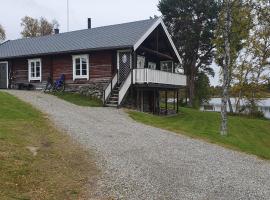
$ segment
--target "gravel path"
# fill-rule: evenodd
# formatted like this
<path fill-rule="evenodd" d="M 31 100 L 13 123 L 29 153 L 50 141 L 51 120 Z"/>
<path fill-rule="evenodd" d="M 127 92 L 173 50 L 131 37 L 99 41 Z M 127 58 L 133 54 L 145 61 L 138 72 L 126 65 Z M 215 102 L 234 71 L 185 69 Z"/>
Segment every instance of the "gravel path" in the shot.
<path fill-rule="evenodd" d="M 52 96 L 37 92 L 9 91 L 8 92 L 33 105 L 45 113 L 47 113 L 56 124 L 88 148 L 95 150 L 98 156 L 98 165 L 103 171 L 103 175 L 99 183 L 100 194 L 113 196 L 117 199 L 194 199 L 198 200 L 213 199 L 257 199 L 270 199 L 270 162 L 261 160 L 255 157 L 233 151 L 211 144 L 198 140 L 192 139 L 166 131 L 137 123 L 132 120 L 121 110 L 106 108 L 88 108 L 76 106 Z"/>

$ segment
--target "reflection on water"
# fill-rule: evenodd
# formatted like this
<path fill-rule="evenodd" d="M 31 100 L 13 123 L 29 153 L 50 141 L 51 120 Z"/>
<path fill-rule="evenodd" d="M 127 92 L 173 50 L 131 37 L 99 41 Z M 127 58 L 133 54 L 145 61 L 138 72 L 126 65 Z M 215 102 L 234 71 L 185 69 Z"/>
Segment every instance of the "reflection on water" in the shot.
<path fill-rule="evenodd" d="M 221 98 L 212 98 L 209 102 L 209 106 L 203 106 L 200 108 L 201 110 L 210 111 L 220 112 L 221 108 Z M 258 109 L 263 112 L 265 117 L 269 119 L 270 119 L 270 98 L 265 98 L 267 99 L 261 99 L 258 103 Z M 236 105 L 236 100 L 235 98 L 231 98 L 232 108 L 233 106 L 233 110 L 235 113 Z M 242 101 L 240 102 L 241 106 L 245 105 L 247 103 L 244 101 Z M 229 107 L 227 104 L 227 108 L 229 111 Z"/>

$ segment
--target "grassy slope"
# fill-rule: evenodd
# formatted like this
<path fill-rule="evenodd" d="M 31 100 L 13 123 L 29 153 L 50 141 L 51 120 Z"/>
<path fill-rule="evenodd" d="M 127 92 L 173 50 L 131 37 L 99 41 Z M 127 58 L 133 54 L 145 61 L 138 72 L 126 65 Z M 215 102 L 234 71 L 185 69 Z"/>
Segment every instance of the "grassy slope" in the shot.
<path fill-rule="evenodd" d="M 95 99 L 88 97 L 75 93 L 63 92 L 59 92 L 61 93 L 51 93 L 54 95 L 64 100 L 74 104 L 77 105 L 81 106 L 96 107 L 100 107 L 102 106 L 102 102 L 100 100 L 96 99 Z"/>
<path fill-rule="evenodd" d="M 41 113 L 37 111 L 29 105 L 24 103 L 12 96 L 6 93 L 0 92 L 0 184 L 0 199 L 10 200 L 11 199 L 77 199 L 82 198 L 86 195 L 83 188 L 90 178 L 98 173 L 91 155 L 87 153 L 75 144 L 66 136 L 58 132 Z M 38 147 L 38 152 L 35 157 L 27 148 L 27 146 Z"/>
<path fill-rule="evenodd" d="M 263 158 L 270 159 L 270 121 L 267 120 L 251 119 L 240 117 L 233 116 L 229 117 L 229 136 L 225 137 L 220 136 L 219 133 L 220 117 L 219 113 L 207 112 L 201 112 L 193 109 L 185 108 L 181 108 L 181 114 L 176 116 L 166 117 L 161 117 L 143 113 L 131 111 L 129 111 L 130 116 L 134 119 L 138 121 L 143 123 L 161 128 L 180 133 L 193 137 L 200 138 L 204 139 L 210 142 L 217 143 L 227 147 L 253 154 Z"/>

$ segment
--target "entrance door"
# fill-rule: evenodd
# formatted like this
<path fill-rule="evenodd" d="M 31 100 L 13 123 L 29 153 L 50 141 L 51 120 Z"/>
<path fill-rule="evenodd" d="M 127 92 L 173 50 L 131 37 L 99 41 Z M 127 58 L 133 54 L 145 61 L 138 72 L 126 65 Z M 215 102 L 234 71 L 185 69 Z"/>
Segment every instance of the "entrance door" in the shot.
<path fill-rule="evenodd" d="M 8 87 L 8 63 L 6 62 L 0 62 L 0 88 L 3 89 L 7 89 Z"/>
<path fill-rule="evenodd" d="M 118 51 L 118 83 L 120 84 L 125 80 L 129 73 L 131 69 L 131 65 L 132 61 L 131 52 L 129 51 Z"/>

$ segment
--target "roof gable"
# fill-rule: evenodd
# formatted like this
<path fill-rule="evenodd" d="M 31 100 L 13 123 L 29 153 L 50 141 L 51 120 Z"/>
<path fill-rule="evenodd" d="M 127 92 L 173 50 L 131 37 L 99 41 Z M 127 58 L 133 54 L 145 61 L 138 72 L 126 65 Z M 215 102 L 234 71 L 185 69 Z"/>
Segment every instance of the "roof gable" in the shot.
<path fill-rule="evenodd" d="M 177 50 L 175 45 L 174 44 L 170 35 L 162 19 L 161 18 L 157 18 L 159 19 L 154 23 L 152 25 L 142 36 L 135 44 L 134 46 L 134 50 L 138 49 L 139 47 L 152 32 L 160 25 L 162 26 L 163 30 L 164 30 L 167 37 L 180 63 L 181 59 L 180 56 Z"/>

